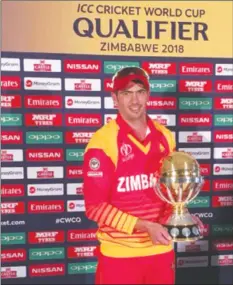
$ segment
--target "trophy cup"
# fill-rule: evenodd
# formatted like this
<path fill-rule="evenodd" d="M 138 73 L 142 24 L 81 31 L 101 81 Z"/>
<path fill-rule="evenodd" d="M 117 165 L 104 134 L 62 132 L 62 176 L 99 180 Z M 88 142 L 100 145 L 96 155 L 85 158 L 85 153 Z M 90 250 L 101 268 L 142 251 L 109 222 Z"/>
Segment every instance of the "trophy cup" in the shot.
<path fill-rule="evenodd" d="M 173 212 L 163 226 L 166 227 L 174 242 L 189 241 L 194 241 L 200 239 L 202 237 L 197 224 L 185 206 L 198 195 L 204 182 L 203 178 L 200 174 L 200 168 L 196 159 L 187 153 L 180 151 L 175 151 L 163 159 L 159 173 L 155 177 L 154 189 L 157 195 L 164 201 L 172 205 L 173 207 Z"/>

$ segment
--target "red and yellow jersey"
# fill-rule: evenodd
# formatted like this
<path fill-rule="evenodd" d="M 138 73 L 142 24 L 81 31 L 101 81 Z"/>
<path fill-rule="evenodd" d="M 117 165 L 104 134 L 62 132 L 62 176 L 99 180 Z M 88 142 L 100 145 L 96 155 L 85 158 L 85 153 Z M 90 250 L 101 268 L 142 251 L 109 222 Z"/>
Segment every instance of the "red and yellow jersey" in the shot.
<path fill-rule="evenodd" d="M 118 257 L 124 257 L 145 256 L 169 251 L 173 248 L 171 243 L 169 246 L 159 245 L 153 245 L 148 233 L 133 229 L 136 223 L 139 218 L 155 222 L 160 222 L 162 218 L 168 215 L 171 211 L 171 207 L 160 199 L 155 193 L 153 189 L 153 180 L 154 174 L 159 168 L 161 158 L 165 156 L 175 149 L 175 143 L 172 133 L 165 127 L 147 117 L 149 132 L 144 141 L 138 140 L 133 131 L 122 118 L 119 114 L 115 120 L 112 120 L 97 131 L 91 139 L 85 151 L 83 171 L 84 175 L 84 197 L 87 217 L 92 220 L 98 223 L 99 228 L 97 232 L 97 237 L 101 244 L 100 249 L 103 254 L 107 256 Z"/>

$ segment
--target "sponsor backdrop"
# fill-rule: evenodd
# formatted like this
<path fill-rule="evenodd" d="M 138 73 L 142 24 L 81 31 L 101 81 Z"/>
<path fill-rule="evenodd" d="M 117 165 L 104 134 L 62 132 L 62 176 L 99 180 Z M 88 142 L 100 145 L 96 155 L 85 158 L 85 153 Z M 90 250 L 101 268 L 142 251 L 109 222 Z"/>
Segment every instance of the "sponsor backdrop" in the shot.
<path fill-rule="evenodd" d="M 177 256 L 176 261 L 177 283 L 199 283 L 232 284 L 233 248 L 233 226 L 232 222 L 233 190 L 233 114 L 232 13 L 232 3 L 222 1 L 216 2 L 166 2 L 157 1 L 131 2 L 72 2 L 68 1 L 24 2 L 3 2 L 3 51 L 1 61 L 1 109 L 1 155 L 2 165 L 1 169 L 2 261 L 1 275 L 3 284 L 92 284 L 97 261 L 94 252 L 97 242 L 95 238 L 96 225 L 86 219 L 82 188 L 82 168 L 84 148 L 95 131 L 117 115 L 110 95 L 112 75 L 122 66 L 140 66 L 146 69 L 150 75 L 151 97 L 147 107 L 151 117 L 165 125 L 173 132 L 177 142 L 177 149 L 187 151 L 198 159 L 205 182 L 201 194 L 189 206 L 190 211 L 202 219 L 205 225 L 205 236 L 201 241 L 178 244 L 176 248 Z"/>

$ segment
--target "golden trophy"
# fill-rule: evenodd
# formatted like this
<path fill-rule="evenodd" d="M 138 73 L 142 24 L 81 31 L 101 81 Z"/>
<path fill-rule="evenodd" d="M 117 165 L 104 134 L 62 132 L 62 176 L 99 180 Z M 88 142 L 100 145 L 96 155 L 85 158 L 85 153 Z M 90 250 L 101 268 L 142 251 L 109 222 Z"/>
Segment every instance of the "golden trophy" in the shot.
<path fill-rule="evenodd" d="M 164 201 L 172 205 L 173 207 L 173 212 L 169 217 L 165 224 L 163 224 L 167 229 L 174 242 L 187 241 L 194 241 L 202 238 L 200 231 L 197 224 L 185 206 L 198 195 L 204 182 L 204 180 L 200 173 L 200 166 L 194 157 L 185 152 L 179 151 L 174 151 L 163 159 L 159 172 L 155 176 L 154 190 L 159 197 Z"/>

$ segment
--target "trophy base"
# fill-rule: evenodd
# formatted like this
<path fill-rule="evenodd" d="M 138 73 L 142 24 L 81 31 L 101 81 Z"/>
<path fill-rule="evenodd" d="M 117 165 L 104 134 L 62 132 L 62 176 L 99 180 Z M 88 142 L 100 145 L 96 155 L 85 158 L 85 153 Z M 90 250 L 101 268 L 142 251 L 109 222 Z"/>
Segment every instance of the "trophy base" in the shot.
<path fill-rule="evenodd" d="M 169 233 L 172 238 L 172 241 L 175 242 L 181 242 L 194 241 L 204 238 L 201 235 L 197 225 L 193 224 L 191 225 L 164 225 L 168 230 Z"/>

